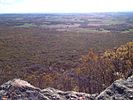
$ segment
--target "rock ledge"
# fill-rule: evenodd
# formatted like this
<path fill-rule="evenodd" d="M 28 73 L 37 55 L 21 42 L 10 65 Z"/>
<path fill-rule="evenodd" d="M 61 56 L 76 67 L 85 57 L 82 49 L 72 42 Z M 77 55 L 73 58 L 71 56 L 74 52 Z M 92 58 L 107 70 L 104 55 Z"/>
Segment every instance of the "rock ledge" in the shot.
<path fill-rule="evenodd" d="M 18 79 L 14 79 L 7 82 L 0 86 L 0 100 L 133 100 L 133 75 L 126 80 L 121 80 L 123 79 L 117 80 L 113 83 L 111 85 L 98 95 L 99 94 L 90 94 L 78 92 L 70 91 L 66 91 L 66 92 L 52 88 L 47 88 L 42 90 L 39 88 L 35 87 L 29 83 L 25 81 Z"/>

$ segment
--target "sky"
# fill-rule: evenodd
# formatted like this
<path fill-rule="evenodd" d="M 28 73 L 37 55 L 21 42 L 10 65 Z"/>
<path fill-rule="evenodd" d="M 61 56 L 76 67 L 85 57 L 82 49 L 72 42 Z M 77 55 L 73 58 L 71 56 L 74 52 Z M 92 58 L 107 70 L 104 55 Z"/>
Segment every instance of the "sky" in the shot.
<path fill-rule="evenodd" d="M 118 12 L 133 11 L 133 0 L 0 0 L 0 13 L 81 13 L 98 12 Z"/>

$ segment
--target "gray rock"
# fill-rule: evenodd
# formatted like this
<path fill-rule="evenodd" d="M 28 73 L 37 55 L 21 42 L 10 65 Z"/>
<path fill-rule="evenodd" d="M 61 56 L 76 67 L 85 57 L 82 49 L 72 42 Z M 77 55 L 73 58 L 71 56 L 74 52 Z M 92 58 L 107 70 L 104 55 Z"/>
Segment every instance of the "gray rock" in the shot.
<path fill-rule="evenodd" d="M 95 95 L 92 95 L 84 93 L 80 93 L 72 91 L 68 91 L 66 92 L 62 91 L 52 88 L 47 88 L 42 90 L 38 88 L 33 86 L 27 82 L 19 79 L 16 79 L 9 81 L 6 83 L 2 85 L 1 84 L 0 91 L 0 97 L 2 98 L 6 98 L 8 100 L 83 100 L 81 99 L 89 100 L 93 100 L 95 97 Z"/>
<path fill-rule="evenodd" d="M 63 91 L 52 88 L 47 88 L 42 90 L 38 88 L 33 86 L 27 82 L 19 79 L 16 79 L 9 81 L 6 83 L 0 86 L 0 100 L 2 100 L 2 98 L 6 98 L 6 100 L 133 100 L 133 75 L 126 80 L 122 80 L 122 79 L 116 81 L 110 86 L 98 95 L 99 94 L 88 94 L 79 92 L 69 91 Z"/>
<path fill-rule="evenodd" d="M 130 77 L 126 80 L 121 80 L 123 79 L 118 80 L 111 84 L 113 85 L 110 86 L 102 92 L 95 98 L 98 100 L 133 100 L 133 76 Z"/>

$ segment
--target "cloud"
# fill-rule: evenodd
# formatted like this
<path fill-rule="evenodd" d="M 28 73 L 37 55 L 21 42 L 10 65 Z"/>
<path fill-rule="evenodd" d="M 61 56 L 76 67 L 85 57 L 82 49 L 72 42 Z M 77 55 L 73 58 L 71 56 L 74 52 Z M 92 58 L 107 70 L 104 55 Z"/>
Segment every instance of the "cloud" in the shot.
<path fill-rule="evenodd" d="M 41 12 L 48 13 L 59 12 L 63 13 L 80 12 L 109 12 L 116 11 L 114 12 L 121 11 L 133 11 L 133 5 L 132 7 L 133 1 L 133 0 L 0 0 L 0 13 L 36 13 L 34 12 L 41 13 Z"/>
<path fill-rule="evenodd" d="M 0 4 L 12 4 L 18 2 L 18 0 L 0 0 Z"/>

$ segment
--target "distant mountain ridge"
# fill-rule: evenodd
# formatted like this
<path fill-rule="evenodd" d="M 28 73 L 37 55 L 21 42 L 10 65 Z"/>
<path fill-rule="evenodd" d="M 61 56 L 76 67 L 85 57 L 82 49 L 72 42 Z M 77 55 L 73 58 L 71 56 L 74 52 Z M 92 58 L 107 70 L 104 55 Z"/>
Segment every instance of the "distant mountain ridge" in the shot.
<path fill-rule="evenodd" d="M 69 91 L 66 92 L 58 90 L 53 88 L 49 88 L 43 89 L 42 90 L 39 88 L 35 87 L 29 83 L 25 81 L 18 79 L 14 79 L 7 82 L 0 86 L 0 100 L 133 100 L 133 76 L 132 76 L 125 80 L 123 79 L 117 80 L 114 82 L 107 88 L 102 92 L 99 94 L 88 94 L 79 92 Z"/>

